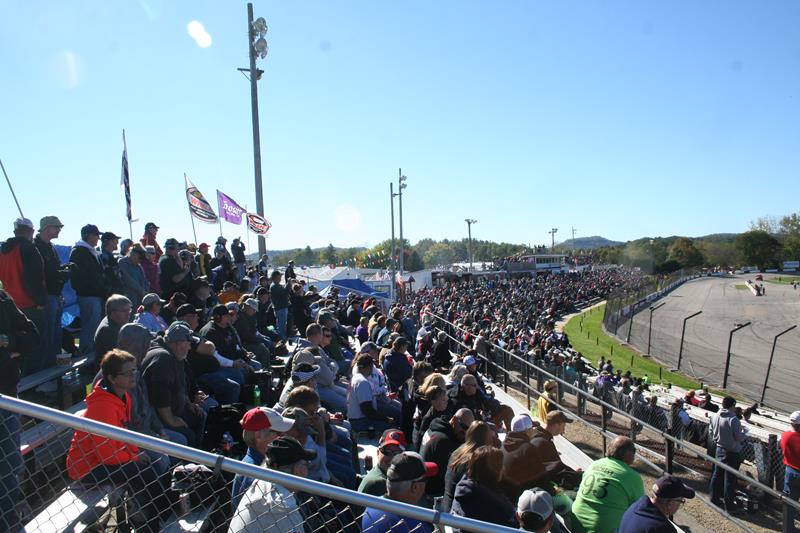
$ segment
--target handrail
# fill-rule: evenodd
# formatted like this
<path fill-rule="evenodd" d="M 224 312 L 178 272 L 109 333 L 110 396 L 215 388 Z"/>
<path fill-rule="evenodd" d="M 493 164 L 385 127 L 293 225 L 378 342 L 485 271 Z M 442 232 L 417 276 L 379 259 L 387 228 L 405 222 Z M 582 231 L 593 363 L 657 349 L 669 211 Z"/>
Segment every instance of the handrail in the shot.
<path fill-rule="evenodd" d="M 748 483 L 761 489 L 783 504 L 792 507 L 800 512 L 800 503 L 791 499 L 786 495 L 773 489 L 757 480 L 747 476 L 703 452 L 692 450 L 684 446 L 680 440 L 667 433 L 600 399 L 595 397 L 542 368 L 487 340 L 487 344 L 493 348 L 505 353 L 517 360 L 543 374 L 574 391 L 574 395 L 581 396 L 605 407 L 657 434 L 681 448 L 689 451 L 697 457 L 709 462 L 741 478 L 745 479 Z M 430 311 L 426 311 L 427 314 L 463 332 L 467 332 L 467 330 Z M 580 417 L 575 417 L 580 420 Z"/>
<path fill-rule="evenodd" d="M 89 433 L 132 444 L 215 469 L 222 468 L 230 472 L 279 484 L 289 488 L 349 503 L 357 506 L 374 508 L 433 524 L 440 524 L 480 533 L 518 533 L 519 530 L 483 522 L 354 491 L 245 463 L 219 455 L 156 438 L 26 401 L 0 394 L 0 408 L 59 425 L 63 425 Z"/>

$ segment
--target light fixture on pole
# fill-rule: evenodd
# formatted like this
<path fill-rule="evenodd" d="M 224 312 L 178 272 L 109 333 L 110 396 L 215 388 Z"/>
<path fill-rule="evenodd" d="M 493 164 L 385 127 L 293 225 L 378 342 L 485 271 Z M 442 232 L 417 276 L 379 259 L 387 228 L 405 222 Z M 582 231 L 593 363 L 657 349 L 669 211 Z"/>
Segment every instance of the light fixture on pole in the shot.
<path fill-rule="evenodd" d="M 469 270 L 472 271 L 473 267 L 472 242 L 471 231 L 471 225 L 477 223 L 477 220 L 468 218 L 464 220 L 468 226 L 468 250 L 469 266 Z"/>
<path fill-rule="evenodd" d="M 265 59 L 268 53 L 268 44 L 265 38 L 268 28 L 266 21 L 262 16 L 254 20 L 253 3 L 248 3 L 247 7 L 248 17 L 248 44 L 249 68 L 238 68 L 249 79 L 251 92 L 251 108 L 253 140 L 254 174 L 255 185 L 256 209 L 257 215 L 264 216 L 263 193 L 261 162 L 257 82 L 264 72 L 256 68 L 256 58 Z M 259 258 L 266 254 L 266 243 L 264 235 L 258 235 Z"/>
<path fill-rule="evenodd" d="M 551 234 L 551 253 L 554 253 L 554 236 L 556 232 L 557 234 L 558 228 L 553 228 L 547 233 Z"/>
<path fill-rule="evenodd" d="M 395 237 L 394 214 L 394 198 L 399 195 L 393 192 L 393 183 L 390 181 L 390 196 L 391 230 L 391 250 L 390 265 L 391 269 L 390 274 L 390 278 L 391 282 L 390 287 L 390 299 L 393 303 L 395 299 L 396 269 L 395 265 L 396 255 Z"/>
<path fill-rule="evenodd" d="M 404 250 L 403 227 L 403 205 L 402 203 L 403 191 L 407 186 L 406 182 L 407 178 L 402 174 L 402 170 L 398 168 L 398 186 L 399 190 L 398 194 L 399 198 L 399 235 L 400 245 L 399 268 L 401 279 L 404 272 Z"/>

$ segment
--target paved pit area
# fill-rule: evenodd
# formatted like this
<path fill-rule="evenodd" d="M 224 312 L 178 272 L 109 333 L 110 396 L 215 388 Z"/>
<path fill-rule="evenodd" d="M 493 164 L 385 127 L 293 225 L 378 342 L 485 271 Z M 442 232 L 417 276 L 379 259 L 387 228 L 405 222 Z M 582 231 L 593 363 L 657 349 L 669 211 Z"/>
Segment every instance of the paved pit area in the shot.
<path fill-rule="evenodd" d="M 700 278 L 687 282 L 657 302 L 666 304 L 653 312 L 650 354 L 656 359 L 674 369 L 677 365 L 682 324 L 685 317 L 698 311 L 704 312 L 687 322 L 681 370 L 705 383 L 722 386 L 729 333 L 736 325 L 751 321 L 751 325 L 734 333 L 727 389 L 754 401 L 760 400 L 774 336 L 795 324 L 800 325 L 800 287 L 795 290 L 792 285 L 771 283 L 769 279 L 778 278 L 778 274 L 764 274 L 765 296 L 756 297 L 744 284 L 747 279 L 754 279 L 755 274 Z M 800 326 L 779 338 L 765 395 L 764 404 L 787 413 L 800 408 Z M 629 342 L 642 353 L 647 353 L 649 312 L 646 308 L 635 316 Z M 620 326 L 617 335 L 624 340 L 628 331 L 628 322 Z M 800 281 L 800 277 L 782 278 Z"/>

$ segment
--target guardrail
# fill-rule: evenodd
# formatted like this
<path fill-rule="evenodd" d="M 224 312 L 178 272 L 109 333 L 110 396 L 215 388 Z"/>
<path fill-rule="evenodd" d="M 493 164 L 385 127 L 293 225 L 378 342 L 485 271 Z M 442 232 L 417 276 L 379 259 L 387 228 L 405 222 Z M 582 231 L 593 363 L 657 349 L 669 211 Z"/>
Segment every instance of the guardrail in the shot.
<path fill-rule="evenodd" d="M 636 442 L 638 450 L 665 463 L 662 467 L 640 456 L 652 467 L 661 472 L 675 473 L 679 470 L 693 478 L 696 486 L 698 481 L 707 481 L 697 465 L 683 464 L 680 459 L 681 454 L 685 455 L 684 463 L 691 459 L 710 464 L 732 474 L 749 486 L 756 488 L 774 500 L 781 506 L 783 515 L 783 531 L 793 531 L 786 518 L 789 508 L 800 511 L 800 504 L 766 484 L 726 465 L 682 439 L 683 432 L 676 408 L 672 409 L 667 420 L 667 428 L 659 428 L 621 409 L 607 400 L 596 397 L 586 390 L 586 375 L 579 376 L 575 383 L 566 382 L 559 373 L 560 366 L 549 369 L 534 363 L 493 343 L 488 343 L 491 349 L 488 356 L 478 355 L 487 365 L 487 371 L 491 374 L 493 368 L 502 372 L 502 386 L 507 391 L 510 385 L 519 384 L 527 398 L 529 409 L 531 404 L 531 395 L 540 396 L 545 379 L 554 379 L 558 384 L 558 400 L 548 399 L 562 411 L 572 412 L 578 420 L 603 438 L 603 451 L 605 455 L 607 440 L 621 434 L 608 429 L 614 416 L 628 424 L 625 433 L 632 437 L 647 436 L 664 450 L 663 454 L 640 442 Z M 457 346 L 470 349 L 455 336 L 456 332 L 467 333 L 466 329 L 434 313 L 428 314 L 439 323 L 438 329 L 445 332 Z M 745 523 L 713 504 L 706 497 L 700 497 L 702 502 L 744 530 L 750 530 Z M 584 418 L 590 415 L 588 406 L 593 406 L 600 411 L 599 426 Z M 771 481 L 782 486 L 782 463 L 780 469 L 773 468 Z M 567 406 L 564 402 L 564 393 L 574 396 L 576 406 Z M 519 363 L 519 375 L 514 374 L 514 366 Z M 536 386 L 531 385 L 531 377 L 536 377 Z"/>

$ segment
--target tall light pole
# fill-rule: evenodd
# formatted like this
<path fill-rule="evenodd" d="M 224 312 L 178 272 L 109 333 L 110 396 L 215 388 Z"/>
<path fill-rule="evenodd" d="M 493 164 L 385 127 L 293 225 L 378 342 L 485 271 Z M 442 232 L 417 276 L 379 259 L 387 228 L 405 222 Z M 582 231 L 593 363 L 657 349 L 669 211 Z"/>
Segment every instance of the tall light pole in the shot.
<path fill-rule="evenodd" d="M 576 229 L 574 226 L 571 228 L 572 238 L 572 253 L 574 259 L 575 253 L 575 239 Z"/>
<path fill-rule="evenodd" d="M 404 272 L 404 250 L 403 227 L 403 219 L 402 202 L 403 190 L 407 187 L 406 182 L 406 176 L 402 175 L 402 170 L 398 168 L 399 208 L 399 231 L 400 247 L 399 268 L 401 279 Z"/>
<path fill-rule="evenodd" d="M 552 234 L 551 235 L 551 253 L 554 253 L 554 236 L 556 232 L 557 234 L 558 228 L 552 228 L 548 233 Z"/>
<path fill-rule="evenodd" d="M 251 105 L 253 140 L 254 169 L 255 183 L 256 209 L 259 216 L 264 216 L 261 162 L 257 82 L 264 72 L 256 68 L 256 56 L 264 59 L 268 52 L 268 44 L 265 38 L 268 28 L 264 17 L 253 20 L 253 3 L 247 3 L 248 17 L 248 37 L 249 69 L 239 69 L 240 71 L 249 73 L 249 77 L 251 92 Z M 258 235 L 259 258 L 266 254 L 266 244 L 264 235 Z"/>
<path fill-rule="evenodd" d="M 477 220 L 468 218 L 464 220 L 468 226 L 468 248 L 469 264 L 470 264 L 469 269 L 471 272 L 473 268 L 472 240 L 471 233 L 471 225 L 478 222 Z"/>
<path fill-rule="evenodd" d="M 391 267 L 391 277 L 390 298 L 393 303 L 395 299 L 395 294 L 396 272 L 395 267 L 396 253 L 395 240 L 394 217 L 394 197 L 399 195 L 393 192 L 393 183 L 390 181 L 391 227 L 391 259 L 390 263 Z"/>

